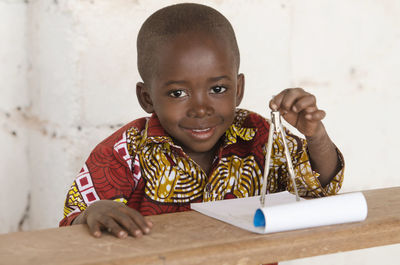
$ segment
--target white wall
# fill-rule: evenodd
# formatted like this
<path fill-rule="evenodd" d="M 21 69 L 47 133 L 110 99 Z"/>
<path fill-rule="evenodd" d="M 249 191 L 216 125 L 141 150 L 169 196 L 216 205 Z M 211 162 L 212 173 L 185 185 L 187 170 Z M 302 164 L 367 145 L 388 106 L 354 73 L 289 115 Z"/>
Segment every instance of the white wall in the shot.
<path fill-rule="evenodd" d="M 0 233 L 17 230 L 20 224 L 23 225 L 23 220 L 26 220 L 26 210 L 29 206 L 28 199 L 30 187 L 29 169 L 28 165 L 27 152 L 28 147 L 26 118 L 24 115 L 25 109 L 29 108 L 29 99 L 27 95 L 27 81 L 26 76 L 28 68 L 26 53 L 26 6 L 23 1 L 0 1 L 0 96 L 0 185 L 1 189 L 0 194 Z"/>
<path fill-rule="evenodd" d="M 145 114 L 135 100 L 135 84 L 139 79 L 136 67 L 136 36 L 141 23 L 154 11 L 166 5 L 182 1 L 161 1 L 105 0 L 0 0 L 0 146 L 3 151 L 0 155 L 0 184 L 3 189 L 0 193 L 0 233 L 17 231 L 21 222 L 21 229 L 36 229 L 56 227 L 61 218 L 64 199 L 69 186 L 93 147 L 122 124 Z M 344 154 L 346 161 L 346 176 L 342 192 L 400 185 L 400 179 L 396 174 L 396 150 L 400 148 L 400 143 L 395 141 L 399 127 L 396 117 L 400 95 L 400 76 L 396 73 L 400 67 L 400 2 L 396 0 L 319 0 L 297 1 L 293 0 L 257 1 L 199 1 L 215 7 L 228 17 L 235 28 L 241 52 L 241 70 L 246 76 L 246 95 L 241 106 L 268 115 L 267 104 L 272 95 L 287 87 L 300 86 L 317 95 L 320 108 L 327 110 L 325 124 L 331 136 Z M 374 264 L 378 259 L 392 265 L 400 246 L 392 246 L 287 262 L 282 264 L 317 264 L 329 261 L 345 264 Z"/>

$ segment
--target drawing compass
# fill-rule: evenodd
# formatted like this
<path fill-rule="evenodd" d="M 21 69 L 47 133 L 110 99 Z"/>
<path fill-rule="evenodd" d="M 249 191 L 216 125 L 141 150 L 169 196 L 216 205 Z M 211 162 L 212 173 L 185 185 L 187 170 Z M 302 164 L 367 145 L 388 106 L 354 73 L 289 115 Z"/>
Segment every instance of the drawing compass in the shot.
<path fill-rule="evenodd" d="M 267 184 L 270 165 L 271 159 L 271 153 L 273 142 L 273 137 L 276 133 L 277 138 L 280 133 L 283 144 L 284 152 L 286 158 L 287 170 L 294 188 L 294 190 L 296 197 L 296 201 L 300 201 L 297 188 L 295 181 L 295 177 L 292 160 L 289 151 L 287 143 L 286 135 L 284 129 L 282 125 L 281 118 L 279 111 L 271 111 L 271 120 L 270 124 L 269 131 L 267 146 L 267 152 L 265 158 L 265 162 L 264 175 L 261 193 L 260 200 L 262 208 L 265 206 L 265 196 L 267 192 Z"/>

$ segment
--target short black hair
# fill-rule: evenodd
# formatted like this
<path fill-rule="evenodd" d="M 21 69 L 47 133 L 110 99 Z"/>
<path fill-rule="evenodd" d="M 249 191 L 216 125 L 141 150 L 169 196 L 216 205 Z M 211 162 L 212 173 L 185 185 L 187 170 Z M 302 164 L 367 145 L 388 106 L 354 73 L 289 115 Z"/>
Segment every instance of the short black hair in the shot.
<path fill-rule="evenodd" d="M 162 44 L 179 34 L 194 31 L 203 32 L 217 36 L 220 39 L 225 40 L 230 47 L 235 65 L 239 70 L 240 56 L 238 46 L 233 28 L 229 21 L 219 12 L 211 7 L 199 4 L 189 3 L 185 3 L 168 6 L 157 11 L 150 16 L 143 24 L 139 32 L 137 40 L 137 62 L 140 75 L 144 83 L 148 83 L 154 73 L 157 66 L 156 52 Z"/>

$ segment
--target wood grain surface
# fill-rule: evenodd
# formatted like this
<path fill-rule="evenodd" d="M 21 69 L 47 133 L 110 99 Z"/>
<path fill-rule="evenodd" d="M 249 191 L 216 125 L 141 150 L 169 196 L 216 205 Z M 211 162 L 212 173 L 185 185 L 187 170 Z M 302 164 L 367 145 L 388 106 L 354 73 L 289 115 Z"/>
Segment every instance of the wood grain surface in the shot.
<path fill-rule="evenodd" d="M 251 233 L 193 211 L 148 217 L 155 224 L 151 234 L 140 238 L 117 239 L 106 233 L 99 239 L 90 236 L 86 226 L 82 225 L 27 232 L 20 232 L 0 235 L 0 264 L 14 265 L 31 264 L 51 265 L 80 264 L 122 264 L 227 264 L 259 264 L 293 259 L 398 243 L 400 242 L 400 187 L 363 191 L 368 203 L 368 218 L 363 222 L 336 225 L 263 235 Z"/>

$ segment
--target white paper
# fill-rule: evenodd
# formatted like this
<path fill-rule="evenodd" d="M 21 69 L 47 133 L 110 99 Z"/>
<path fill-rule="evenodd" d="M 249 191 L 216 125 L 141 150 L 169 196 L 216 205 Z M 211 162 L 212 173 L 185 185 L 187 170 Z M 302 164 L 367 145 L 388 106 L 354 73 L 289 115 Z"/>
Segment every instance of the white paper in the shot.
<path fill-rule="evenodd" d="M 191 203 L 192 209 L 209 216 L 236 226 L 243 229 L 262 234 L 320 226 L 361 221 L 367 217 L 367 204 L 362 192 L 350 193 L 327 197 L 306 200 L 296 201 L 295 196 L 288 191 L 266 195 L 265 207 L 260 209 L 260 196 L 201 203 Z M 266 218 L 265 221 L 266 225 L 262 227 L 256 227 L 254 224 L 254 215 L 259 208 Z"/>

